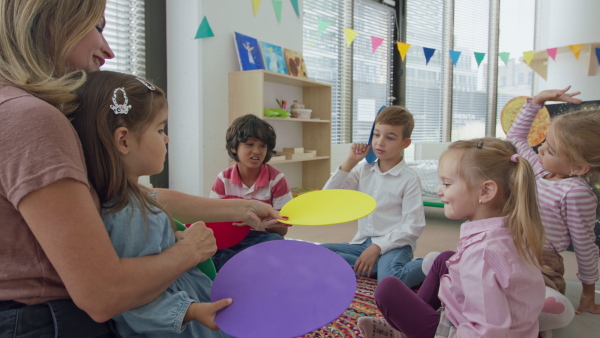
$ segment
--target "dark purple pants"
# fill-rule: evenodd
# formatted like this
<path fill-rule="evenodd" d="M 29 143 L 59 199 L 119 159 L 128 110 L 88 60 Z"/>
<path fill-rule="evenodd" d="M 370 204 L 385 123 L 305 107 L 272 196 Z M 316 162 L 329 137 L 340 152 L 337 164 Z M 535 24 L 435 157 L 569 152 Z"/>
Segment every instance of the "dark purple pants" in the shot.
<path fill-rule="evenodd" d="M 449 273 L 445 262 L 456 252 L 450 251 L 444 251 L 435 260 L 424 282 L 418 292 L 416 293 L 395 277 L 387 277 L 380 281 L 374 295 L 378 307 L 389 324 L 410 338 L 427 337 L 434 337 L 440 319 L 440 315 L 437 311 L 441 305 L 438 295 L 440 280 L 443 275 Z"/>

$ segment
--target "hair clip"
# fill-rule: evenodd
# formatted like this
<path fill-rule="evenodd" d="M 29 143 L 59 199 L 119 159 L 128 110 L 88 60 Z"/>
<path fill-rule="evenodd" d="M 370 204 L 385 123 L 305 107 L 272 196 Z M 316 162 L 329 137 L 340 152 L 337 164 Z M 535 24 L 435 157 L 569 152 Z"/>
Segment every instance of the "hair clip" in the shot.
<path fill-rule="evenodd" d="M 156 91 L 156 87 L 148 82 L 148 81 L 139 77 L 136 77 L 137 80 L 146 86 L 149 90 L 154 91 Z"/>
<path fill-rule="evenodd" d="M 113 105 L 110 105 L 110 107 L 116 115 L 117 114 L 128 114 L 128 112 L 132 105 L 128 105 L 128 100 L 124 87 L 119 87 L 114 90 L 112 99 Z M 124 102 L 123 104 L 118 104 L 117 101 L 117 92 L 119 92 L 120 90 L 123 94 Z"/>
<path fill-rule="evenodd" d="M 478 149 L 482 149 L 484 142 L 483 140 L 479 140 L 476 145 L 477 150 Z"/>

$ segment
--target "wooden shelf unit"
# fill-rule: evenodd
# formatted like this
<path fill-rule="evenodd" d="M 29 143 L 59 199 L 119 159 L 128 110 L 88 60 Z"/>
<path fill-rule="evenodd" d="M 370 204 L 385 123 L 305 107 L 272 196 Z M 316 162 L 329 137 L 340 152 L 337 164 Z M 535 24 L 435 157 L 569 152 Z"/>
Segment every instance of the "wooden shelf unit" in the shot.
<path fill-rule="evenodd" d="M 305 160 L 289 160 L 273 162 L 273 165 L 296 162 L 301 162 L 302 168 L 302 187 L 314 189 L 322 189 L 330 175 L 331 165 L 331 117 L 332 95 L 331 85 L 291 76 L 262 70 L 253 70 L 251 71 L 241 71 L 229 73 L 229 124 L 238 117 L 247 114 L 253 114 L 269 122 L 281 122 L 299 124 L 302 129 L 302 138 L 301 145 L 304 149 L 317 150 L 317 157 Z M 300 99 L 307 108 L 312 109 L 311 119 L 264 117 L 265 83 L 295 87 L 301 88 L 302 94 Z M 275 124 L 278 140 L 286 136 L 277 131 Z"/>

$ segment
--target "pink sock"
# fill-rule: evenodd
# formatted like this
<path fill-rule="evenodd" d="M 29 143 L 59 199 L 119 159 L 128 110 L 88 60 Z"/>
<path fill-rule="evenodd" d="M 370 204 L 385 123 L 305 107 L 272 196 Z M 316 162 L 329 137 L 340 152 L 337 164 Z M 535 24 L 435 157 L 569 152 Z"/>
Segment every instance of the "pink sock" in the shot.
<path fill-rule="evenodd" d="M 357 323 L 357 325 L 362 335 L 366 338 L 405 338 L 406 336 L 392 327 L 387 323 L 385 319 L 376 317 L 359 317 Z"/>

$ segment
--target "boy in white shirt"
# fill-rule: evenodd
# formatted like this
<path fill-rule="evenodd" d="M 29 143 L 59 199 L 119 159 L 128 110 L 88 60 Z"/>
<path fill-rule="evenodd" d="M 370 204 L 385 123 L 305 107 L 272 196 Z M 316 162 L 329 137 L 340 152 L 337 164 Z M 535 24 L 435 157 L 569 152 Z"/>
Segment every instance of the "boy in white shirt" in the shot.
<path fill-rule="evenodd" d="M 414 125 L 413 115 L 405 108 L 398 106 L 390 106 L 381 111 L 377 116 L 370 145 L 359 143 L 352 144 L 348 158 L 333 174 L 322 189 L 348 189 L 360 191 L 371 195 L 377 202 L 377 209 L 368 216 L 358 220 L 358 232 L 350 243 L 331 243 L 322 245 L 341 255 L 351 265 L 358 276 L 376 276 L 380 280 L 388 276 L 396 276 L 409 287 L 419 286 L 425 278 L 421 268 L 422 259 L 412 260 L 417 238 L 421 235 L 425 222 L 421 185 L 417 174 L 408 167 L 404 161 L 402 151 L 412 143 L 410 138 Z M 378 160 L 370 164 L 364 160 L 371 146 Z"/>

